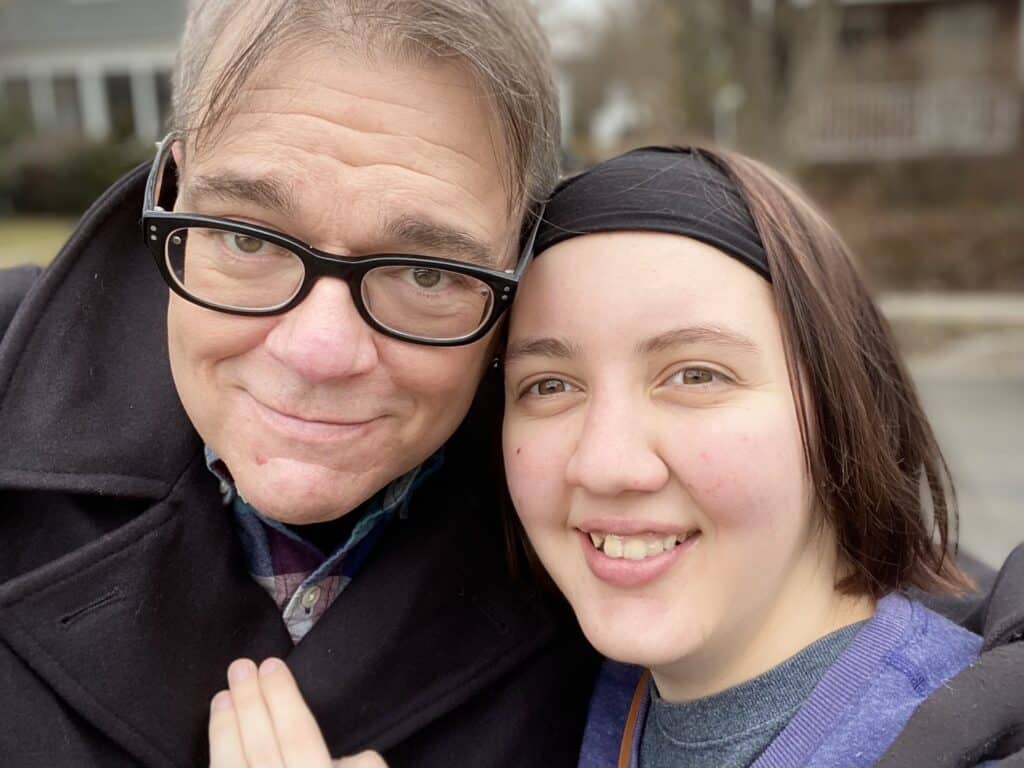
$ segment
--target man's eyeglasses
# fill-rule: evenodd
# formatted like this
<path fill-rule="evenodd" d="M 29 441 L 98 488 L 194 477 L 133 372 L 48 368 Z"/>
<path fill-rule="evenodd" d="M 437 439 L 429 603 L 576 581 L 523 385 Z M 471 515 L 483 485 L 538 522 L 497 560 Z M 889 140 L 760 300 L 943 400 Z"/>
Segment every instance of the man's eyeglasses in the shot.
<path fill-rule="evenodd" d="M 167 285 L 178 295 L 199 306 L 231 314 L 259 316 L 282 314 L 299 304 L 322 275 L 347 282 L 356 308 L 368 325 L 386 335 L 418 344 L 450 346 L 472 343 L 487 333 L 511 304 L 522 275 L 530 261 L 542 211 L 537 212 L 514 270 L 499 271 L 449 259 L 402 254 L 373 254 L 352 258 L 319 251 L 281 232 L 220 217 L 171 212 L 177 192 L 175 174 L 165 180 L 173 158 L 170 150 L 175 140 L 172 133 L 161 142 L 146 184 L 142 221 L 145 240 Z"/>

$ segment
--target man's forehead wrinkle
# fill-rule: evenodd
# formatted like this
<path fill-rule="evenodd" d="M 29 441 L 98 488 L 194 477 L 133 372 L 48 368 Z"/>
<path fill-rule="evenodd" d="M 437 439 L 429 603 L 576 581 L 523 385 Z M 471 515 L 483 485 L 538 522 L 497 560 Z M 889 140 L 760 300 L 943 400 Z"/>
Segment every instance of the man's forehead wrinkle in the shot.
<path fill-rule="evenodd" d="M 346 120 L 356 118 L 361 110 L 365 110 L 366 102 L 392 110 L 408 111 L 421 118 L 435 117 L 436 113 L 399 101 L 358 93 L 317 81 L 314 87 L 330 92 L 331 97 L 316 94 L 314 88 L 300 93 L 294 86 L 261 85 L 251 89 L 253 93 L 262 92 L 267 95 L 282 92 L 289 92 L 289 109 L 263 110 L 245 107 L 244 99 L 239 105 L 236 114 L 269 114 L 318 117 L 334 125 L 345 127 L 371 135 L 376 134 L 419 139 L 459 156 L 481 168 L 485 165 L 482 159 L 475 157 L 452 144 L 443 143 L 440 136 L 437 140 L 429 140 L 424 137 L 384 130 L 385 125 L 397 115 L 373 120 L 377 125 L 370 129 L 344 124 Z M 323 109 L 323 104 L 331 104 L 339 112 L 329 115 Z M 369 114 L 379 115 L 379 109 L 371 107 Z M 339 99 L 354 102 L 347 106 L 339 103 Z M 498 146 L 491 149 L 500 154 Z M 489 129 L 491 120 L 487 119 Z"/>
<path fill-rule="evenodd" d="M 372 162 L 360 163 L 352 159 L 330 156 L 333 160 L 351 169 L 393 168 L 425 180 L 432 185 L 438 183 L 461 194 L 469 195 L 473 200 L 483 206 L 487 206 L 487 202 L 475 191 L 467 188 L 457 183 L 411 166 L 392 162 Z M 326 155 L 323 150 L 308 149 L 301 146 L 292 144 L 287 147 L 288 152 L 295 155 L 302 155 L 310 157 L 313 161 L 322 161 Z M 278 177 L 289 173 L 289 166 L 296 167 L 290 163 L 282 167 L 267 169 L 268 173 L 273 171 Z M 437 204 L 450 207 L 452 201 L 438 199 Z M 309 178 L 293 179 L 297 183 L 306 183 Z M 290 183 L 283 186 L 294 191 L 294 186 Z M 421 196 L 429 192 L 426 190 L 418 191 L 417 195 Z M 297 204 L 295 214 L 299 213 Z M 467 209 L 463 215 L 469 214 Z"/>
<path fill-rule="evenodd" d="M 350 90 L 337 88 L 321 83 L 316 83 L 315 86 L 350 99 L 362 101 L 368 101 L 386 105 L 392 108 L 408 110 L 420 115 L 431 115 L 429 111 L 400 102 L 352 93 Z M 299 87 L 284 85 L 279 86 L 273 85 L 255 85 L 246 89 L 246 94 L 254 94 L 265 93 L 269 94 L 282 93 L 287 93 L 296 98 L 302 95 L 308 95 L 310 101 L 314 101 L 311 94 L 303 94 Z"/>
<path fill-rule="evenodd" d="M 432 183 L 439 183 L 471 196 L 477 202 L 486 205 L 485 201 L 475 192 L 457 183 L 433 174 L 425 170 L 420 170 L 410 165 L 405 165 L 395 162 L 369 162 L 361 163 L 348 159 L 337 158 L 333 158 L 350 168 L 362 169 L 377 168 L 394 168 L 423 178 Z M 323 150 L 314 150 L 292 145 L 288 147 L 289 152 L 307 155 L 315 159 L 322 159 L 324 155 Z M 398 135 L 378 134 L 395 139 Z M 414 140 L 419 140 L 415 137 L 408 137 Z"/>
<path fill-rule="evenodd" d="M 325 117 L 308 113 L 304 111 L 294 112 L 275 110 L 246 110 L 244 114 L 252 117 L 267 116 L 281 116 L 306 118 L 327 123 L 334 129 L 352 132 L 365 136 L 405 140 L 437 148 L 453 154 L 473 164 L 483 170 L 484 164 L 470 155 L 450 145 L 430 140 L 420 136 L 405 133 L 382 131 L 368 131 L 340 124 L 335 121 Z M 365 165 L 390 165 L 387 163 L 369 163 Z M 405 168 L 396 163 L 389 164 Z M 444 165 L 435 161 L 434 165 Z"/>

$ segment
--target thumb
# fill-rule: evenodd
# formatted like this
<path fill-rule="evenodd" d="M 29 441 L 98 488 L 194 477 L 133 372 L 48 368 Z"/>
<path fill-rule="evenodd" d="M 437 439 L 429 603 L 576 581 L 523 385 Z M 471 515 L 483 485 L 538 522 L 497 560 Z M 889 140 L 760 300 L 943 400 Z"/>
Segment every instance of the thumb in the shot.
<path fill-rule="evenodd" d="M 388 768 L 380 754 L 374 751 L 365 751 L 356 755 L 340 758 L 332 762 L 332 768 Z"/>

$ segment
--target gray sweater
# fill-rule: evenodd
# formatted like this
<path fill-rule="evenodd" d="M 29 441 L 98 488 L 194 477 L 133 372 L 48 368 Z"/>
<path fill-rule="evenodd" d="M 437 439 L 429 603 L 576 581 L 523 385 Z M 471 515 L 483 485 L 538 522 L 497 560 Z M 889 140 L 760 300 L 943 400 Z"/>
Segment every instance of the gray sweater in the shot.
<path fill-rule="evenodd" d="M 652 684 L 650 692 L 650 706 L 642 735 L 639 768 L 746 768 L 783 729 L 810 694 L 821 678 L 852 640 L 864 622 L 858 622 L 823 637 L 784 662 L 755 678 L 717 694 L 685 703 L 665 702 Z"/>
<path fill-rule="evenodd" d="M 982 639 L 900 594 L 891 594 L 880 601 L 875 615 L 865 623 L 784 727 L 752 764 L 753 768 L 869 768 L 895 738 L 920 702 L 977 657 Z M 580 768 L 615 768 L 630 703 L 642 670 L 633 666 L 606 661 L 595 687 L 579 763 Z M 631 768 L 636 768 L 651 698 L 647 692 L 634 728 Z"/>

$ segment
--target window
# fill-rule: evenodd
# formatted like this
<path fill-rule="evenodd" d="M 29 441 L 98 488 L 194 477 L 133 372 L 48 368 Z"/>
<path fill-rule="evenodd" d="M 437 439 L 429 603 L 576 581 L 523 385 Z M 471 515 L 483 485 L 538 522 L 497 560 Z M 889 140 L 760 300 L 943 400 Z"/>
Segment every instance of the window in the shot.
<path fill-rule="evenodd" d="M 31 105 L 28 79 L 23 77 L 7 79 L 3 85 L 4 106 L 5 120 L 20 127 L 28 128 L 32 126 Z"/>
<path fill-rule="evenodd" d="M 63 133 L 76 134 L 81 134 L 83 126 L 82 113 L 78 81 L 75 76 L 57 76 L 54 81 L 54 93 L 56 112 L 56 128 Z"/>
<path fill-rule="evenodd" d="M 104 77 L 111 131 L 111 138 L 115 140 L 123 140 L 135 135 L 135 126 L 132 96 L 131 77 L 127 74 L 109 74 Z"/>

